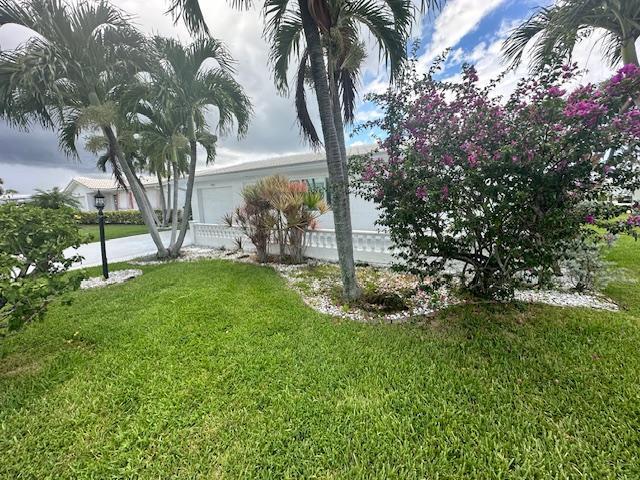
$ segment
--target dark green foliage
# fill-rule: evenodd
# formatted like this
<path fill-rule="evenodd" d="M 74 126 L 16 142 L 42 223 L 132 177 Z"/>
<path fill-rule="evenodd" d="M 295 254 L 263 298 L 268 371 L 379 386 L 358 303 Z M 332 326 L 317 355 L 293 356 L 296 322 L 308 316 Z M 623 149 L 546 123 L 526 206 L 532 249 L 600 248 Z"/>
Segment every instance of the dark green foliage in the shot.
<path fill-rule="evenodd" d="M 144 221 L 141 212 L 138 210 L 121 210 L 117 211 L 104 211 L 105 223 L 110 224 L 137 225 L 144 225 Z M 97 211 L 82 211 L 73 213 L 75 219 L 81 224 L 98 224 L 98 215 Z M 161 221 L 162 219 L 162 211 L 156 210 L 156 214 Z M 182 216 L 181 211 L 178 211 L 178 220 L 180 221 Z"/>
<path fill-rule="evenodd" d="M 0 206 L 0 335 L 6 330 L 16 330 L 25 323 L 42 317 L 51 299 L 58 295 L 77 289 L 82 278 L 81 273 L 63 274 L 74 262 L 81 259 L 76 256 L 65 257 L 64 250 L 69 247 L 77 247 L 85 240 L 68 208 L 46 209 L 29 204 L 18 205 L 8 204 Z"/>

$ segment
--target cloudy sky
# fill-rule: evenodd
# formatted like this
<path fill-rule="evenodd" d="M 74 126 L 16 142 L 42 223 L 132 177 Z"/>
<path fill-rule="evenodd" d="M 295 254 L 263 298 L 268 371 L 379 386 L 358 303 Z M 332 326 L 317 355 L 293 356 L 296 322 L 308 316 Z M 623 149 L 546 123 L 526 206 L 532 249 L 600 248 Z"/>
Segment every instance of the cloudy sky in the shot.
<path fill-rule="evenodd" d="M 216 0 L 201 0 L 206 18 L 213 35 L 226 42 L 237 62 L 237 78 L 252 98 L 255 114 L 247 136 L 239 140 L 230 136 L 219 141 L 217 163 L 237 162 L 308 150 L 301 141 L 294 121 L 292 100 L 278 95 L 273 85 L 267 65 L 267 49 L 262 34 L 263 21 L 258 11 L 238 12 Z M 435 56 L 448 47 L 452 50 L 442 76 L 455 79 L 463 62 L 476 63 L 481 79 L 487 80 L 498 75 L 504 68 L 500 61 L 500 44 L 512 27 L 529 16 L 536 6 L 544 4 L 545 0 L 449 0 L 441 12 L 425 16 L 415 29 L 414 36 L 421 42 L 420 65 L 426 69 Z M 28 194 L 36 188 L 48 188 L 65 185 L 74 174 L 97 175 L 94 156 L 83 152 L 80 163 L 69 160 L 59 151 L 54 133 L 37 129 L 26 132 L 17 131 L 0 121 L 0 177 L 5 180 L 5 186 Z M 136 24 L 145 32 L 174 36 L 187 43 L 189 36 L 182 24 L 175 25 L 164 12 L 169 0 L 113 0 L 116 5 L 133 15 Z M 597 81 L 612 73 L 602 60 L 599 47 L 594 41 L 586 41 L 577 48 L 576 60 L 589 71 L 583 81 Z M 385 90 L 387 77 L 384 65 L 378 64 L 376 51 L 372 49 L 365 66 L 361 94 Z M 9 25 L 0 28 L 0 49 L 11 49 L 29 37 L 28 31 Z M 376 117 L 377 113 L 373 105 L 360 103 L 356 118 L 362 122 Z M 501 91 L 508 94 L 523 73 L 523 69 L 506 77 L 500 86 Z M 347 139 L 350 144 L 372 143 L 366 132 Z"/>

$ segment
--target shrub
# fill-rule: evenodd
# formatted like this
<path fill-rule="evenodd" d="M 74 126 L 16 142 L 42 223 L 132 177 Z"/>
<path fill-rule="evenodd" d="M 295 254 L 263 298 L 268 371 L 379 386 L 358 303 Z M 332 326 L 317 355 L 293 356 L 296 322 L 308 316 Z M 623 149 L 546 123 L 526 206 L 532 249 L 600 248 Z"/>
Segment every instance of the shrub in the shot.
<path fill-rule="evenodd" d="M 590 291 L 606 287 L 612 280 L 616 271 L 613 263 L 605 261 L 602 257 L 602 251 L 605 247 L 606 243 L 600 240 L 594 235 L 589 235 L 572 240 L 568 245 L 565 251 L 561 266 L 563 274 L 569 281 L 572 287 L 579 292 L 586 291 Z"/>
<path fill-rule="evenodd" d="M 615 188 L 631 190 L 638 187 L 637 143 L 640 138 L 640 110 L 630 101 L 631 93 L 640 90 L 640 68 L 626 66 L 611 81 L 600 87 L 589 85 L 577 89 L 567 96 L 562 84 L 574 76 L 575 66 L 549 66 L 532 78 L 524 79 L 506 102 L 494 94 L 495 83 L 481 89 L 474 67 L 464 66 L 462 83 L 439 82 L 433 78 L 436 68 L 419 78 L 413 68 L 404 74 L 399 89 L 370 97 L 384 111 L 384 117 L 372 124 L 384 130 L 386 137 L 380 146 L 389 154 L 387 159 L 361 158 L 355 161 L 356 185 L 362 195 L 377 202 L 382 210 L 380 223 L 389 229 L 391 237 L 398 247 L 401 267 L 419 275 L 439 274 L 454 264 L 460 269 L 462 286 L 480 297 L 510 297 L 518 278 L 526 271 L 541 280 L 557 269 L 567 241 L 578 237 L 587 223 L 595 223 L 596 212 L 584 211 L 585 202 L 608 198 Z"/>
<path fill-rule="evenodd" d="M 117 211 L 104 211 L 105 223 L 110 224 L 121 224 L 144 225 L 144 221 L 140 211 L 138 210 L 121 210 Z M 80 224 L 98 224 L 98 215 L 97 211 L 80 211 L 78 212 L 74 212 L 75 217 Z M 162 221 L 162 211 L 156 210 L 155 212 L 159 220 Z M 178 221 L 181 222 L 182 212 L 181 209 L 178 213 Z"/>
<path fill-rule="evenodd" d="M 269 203 L 264 194 L 264 183 L 261 179 L 256 184 L 245 186 L 242 191 L 244 205 L 235 209 L 234 213 L 225 217 L 225 221 L 231 226 L 234 221 L 238 223 L 243 231 L 254 245 L 259 262 L 264 263 L 268 260 L 268 244 L 271 234 L 272 229 L 276 221 Z"/>
<path fill-rule="evenodd" d="M 314 228 L 316 219 L 329 210 L 322 192 L 310 191 L 306 183 L 289 181 L 286 177 L 276 175 L 260 179 L 256 184 L 247 186 L 242 191 L 244 205 L 225 218 L 228 225 L 238 223 L 254 245 L 261 263 L 267 260 L 267 250 L 270 240 L 278 243 L 282 260 L 288 254 L 294 263 L 302 263 L 306 244 L 306 233 L 309 228 Z"/>
<path fill-rule="evenodd" d="M 72 215 L 72 211 L 66 208 L 54 209 L 45 209 L 29 204 L 7 204 L 0 207 L 0 330 L 16 330 L 26 323 L 39 318 L 43 315 L 49 302 L 55 297 L 78 288 L 82 277 L 80 273 L 65 273 L 74 262 L 81 260 L 79 256 L 65 257 L 64 250 L 69 247 L 78 247 L 85 239 Z"/>

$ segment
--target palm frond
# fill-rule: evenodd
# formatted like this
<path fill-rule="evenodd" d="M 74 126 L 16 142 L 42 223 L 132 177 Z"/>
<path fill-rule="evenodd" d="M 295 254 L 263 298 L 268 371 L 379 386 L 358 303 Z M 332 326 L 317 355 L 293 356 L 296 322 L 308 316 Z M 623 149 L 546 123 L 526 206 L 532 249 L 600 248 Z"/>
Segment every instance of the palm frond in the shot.
<path fill-rule="evenodd" d="M 303 139 L 307 140 L 313 148 L 320 148 L 321 142 L 318 133 L 309 114 L 306 97 L 306 93 L 305 89 L 308 70 L 308 55 L 305 49 L 305 51 L 300 59 L 296 76 L 295 104 L 296 118 L 299 125 Z"/>

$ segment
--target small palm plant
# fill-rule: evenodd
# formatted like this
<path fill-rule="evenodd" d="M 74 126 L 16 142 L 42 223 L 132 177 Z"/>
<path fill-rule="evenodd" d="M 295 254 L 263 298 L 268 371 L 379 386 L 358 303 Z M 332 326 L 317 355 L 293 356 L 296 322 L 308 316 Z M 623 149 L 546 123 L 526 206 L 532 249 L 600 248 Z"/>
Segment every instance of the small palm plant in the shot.
<path fill-rule="evenodd" d="M 255 184 L 245 186 L 242 191 L 243 205 L 235 209 L 233 217 L 228 216 L 226 221 L 230 224 L 234 224 L 234 216 L 237 223 L 245 234 L 250 240 L 256 249 L 257 258 L 260 263 L 266 263 L 268 260 L 268 245 L 271 238 L 272 231 L 276 223 L 276 216 L 266 194 L 267 187 L 263 178 Z"/>
<path fill-rule="evenodd" d="M 37 189 L 35 194 L 32 198 L 32 204 L 42 208 L 53 209 L 60 209 L 67 208 L 78 209 L 80 205 L 77 199 L 71 194 L 61 190 L 57 187 L 55 187 L 48 191 Z"/>
<path fill-rule="evenodd" d="M 294 263 L 302 263 L 304 260 L 304 252 L 306 247 L 307 233 L 309 229 L 314 229 L 318 218 L 330 210 L 324 199 L 323 193 L 318 191 L 310 191 L 305 182 L 291 182 L 288 191 L 285 195 L 286 205 L 283 211 L 286 220 L 287 236 L 287 241 L 291 258 Z"/>
<path fill-rule="evenodd" d="M 254 184 L 246 186 L 241 193 L 245 204 L 224 218 L 228 226 L 238 224 L 256 248 L 258 258 L 260 262 L 266 262 L 269 242 L 274 241 L 279 245 L 280 257 L 282 261 L 288 256 L 295 263 L 303 262 L 308 230 L 315 228 L 318 217 L 328 212 L 329 208 L 324 199 L 324 193 L 320 191 L 310 191 L 305 182 L 292 182 L 282 175 L 264 177 Z"/>

